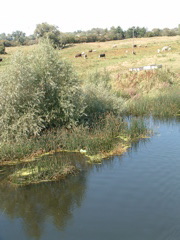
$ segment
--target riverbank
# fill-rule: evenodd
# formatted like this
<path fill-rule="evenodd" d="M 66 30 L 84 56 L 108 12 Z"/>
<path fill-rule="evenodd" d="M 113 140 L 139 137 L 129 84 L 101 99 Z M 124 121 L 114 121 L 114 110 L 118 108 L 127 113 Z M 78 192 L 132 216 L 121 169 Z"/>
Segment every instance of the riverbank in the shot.
<path fill-rule="evenodd" d="M 53 181 L 61 179 L 71 174 L 74 174 L 79 171 L 79 165 L 74 165 L 75 161 L 71 161 L 71 154 L 69 159 L 60 161 L 57 159 L 52 161 L 51 156 L 65 151 L 71 153 L 79 153 L 78 158 L 81 154 L 84 158 L 82 163 L 87 164 L 100 163 L 103 159 L 116 154 L 120 155 L 126 151 L 130 147 L 132 142 L 150 133 L 143 120 L 141 119 L 134 119 L 128 124 L 115 116 L 109 115 L 104 119 L 103 119 L 92 129 L 80 126 L 70 130 L 64 129 L 44 133 L 41 137 L 28 141 L 18 142 L 17 147 L 15 143 L 8 146 L 6 145 L 6 151 L 1 145 L 1 152 L 0 156 L 2 160 L 2 153 L 4 153 L 3 161 L 1 161 L 1 165 L 15 165 L 14 172 L 8 176 L 8 182 L 18 185 L 24 185 L 46 181 Z M 21 156 L 26 156 L 25 158 Z"/>

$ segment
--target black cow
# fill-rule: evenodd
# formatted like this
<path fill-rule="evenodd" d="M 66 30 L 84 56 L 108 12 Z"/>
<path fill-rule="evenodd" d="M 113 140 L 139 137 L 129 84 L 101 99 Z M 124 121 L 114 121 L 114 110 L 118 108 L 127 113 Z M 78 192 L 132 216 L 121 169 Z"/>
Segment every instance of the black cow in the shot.
<path fill-rule="evenodd" d="M 0 62 L 1 61 L 4 59 L 0 58 Z"/>
<path fill-rule="evenodd" d="M 105 57 L 107 55 L 103 54 L 101 54 L 99 55 L 100 59 L 101 57 Z"/>
<path fill-rule="evenodd" d="M 79 57 L 83 57 L 82 56 L 81 52 L 80 54 L 77 54 L 76 53 L 75 58 Z"/>

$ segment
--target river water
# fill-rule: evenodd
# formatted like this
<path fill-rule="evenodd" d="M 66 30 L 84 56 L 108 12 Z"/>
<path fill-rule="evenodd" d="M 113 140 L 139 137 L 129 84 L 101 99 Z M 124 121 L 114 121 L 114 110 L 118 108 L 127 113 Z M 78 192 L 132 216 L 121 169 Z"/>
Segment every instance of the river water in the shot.
<path fill-rule="evenodd" d="M 142 140 L 132 146 L 127 153 L 121 156 L 115 156 L 103 161 L 103 163 L 92 166 L 81 171 L 81 173 L 64 181 L 42 184 L 15 189 L 0 183 L 0 240 L 30 240 L 34 239 L 43 240 L 152 240 L 180 240 L 180 123 L 176 121 L 164 122 L 159 122 L 150 123 L 156 133 L 149 139 Z"/>

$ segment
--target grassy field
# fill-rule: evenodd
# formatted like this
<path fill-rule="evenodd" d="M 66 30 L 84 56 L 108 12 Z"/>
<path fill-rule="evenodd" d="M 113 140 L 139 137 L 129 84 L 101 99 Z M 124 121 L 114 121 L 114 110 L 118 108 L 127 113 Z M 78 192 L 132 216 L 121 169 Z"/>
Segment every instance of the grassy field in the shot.
<path fill-rule="evenodd" d="M 125 73 L 129 72 L 129 68 L 142 66 L 154 64 L 162 64 L 164 68 L 168 68 L 175 72 L 180 73 L 180 36 L 174 36 L 172 37 L 164 37 L 142 38 L 135 38 L 134 43 L 139 47 L 134 48 L 136 55 L 132 55 L 132 46 L 133 40 L 129 39 L 103 42 L 88 43 L 76 44 L 67 48 L 60 50 L 61 57 L 71 62 L 82 79 L 86 78 L 89 74 L 94 72 L 98 70 L 99 71 L 107 69 L 115 79 L 119 73 Z M 8 65 L 9 58 L 14 52 L 18 50 L 29 51 L 36 46 L 23 46 L 19 47 L 12 47 L 6 48 L 7 55 L 0 55 L 3 60 L 0 64 L 0 70 L 3 66 Z M 161 49 L 162 47 L 167 45 L 171 45 L 171 51 L 161 53 L 157 54 L 157 49 Z M 80 58 L 73 58 L 77 53 L 81 53 L 86 52 L 88 59 Z M 99 53 L 106 53 L 106 58 L 99 58 Z M 115 43 L 117 46 L 116 48 L 112 48 Z M 88 51 L 92 49 L 97 51 L 93 52 Z"/>
<path fill-rule="evenodd" d="M 162 64 L 164 68 L 169 68 L 173 71 L 180 73 L 180 69 L 179 65 L 180 59 L 180 35 L 175 37 L 163 37 L 134 39 L 134 44 L 141 45 L 141 47 L 134 48 L 136 55 L 132 55 L 132 39 L 123 40 L 119 41 L 101 42 L 97 43 L 91 43 L 77 44 L 70 48 L 64 49 L 61 52 L 62 57 L 72 62 L 80 76 L 83 78 L 94 71 L 99 70 L 103 70 L 105 67 L 115 79 L 119 73 L 124 73 L 129 72 L 129 68 L 142 66 L 154 64 Z M 170 51 L 157 54 L 157 49 L 161 49 L 162 47 L 167 45 L 171 45 L 172 50 Z M 87 59 L 79 58 L 74 58 L 75 54 L 82 52 L 87 53 L 88 57 Z M 106 53 L 106 58 L 100 58 L 98 57 L 100 53 Z M 90 49 L 96 50 L 96 52 L 88 53 Z M 116 48 L 112 48 L 114 44 L 118 44 Z"/>
<path fill-rule="evenodd" d="M 90 76 L 96 73 L 104 73 L 105 70 L 109 75 L 113 89 L 123 97 L 127 98 L 131 97 L 144 95 L 148 93 L 155 94 L 160 90 L 165 90 L 169 87 L 175 86 L 175 88 L 180 86 L 180 36 L 164 37 L 141 38 L 129 39 L 104 42 L 84 43 L 71 45 L 59 51 L 60 57 L 72 64 L 82 83 L 92 81 Z M 10 58 L 16 51 L 21 50 L 27 52 L 32 50 L 36 45 L 28 46 L 12 47 L 6 48 L 7 55 L 0 55 L 3 60 L 0 64 L 0 72 L 10 63 Z M 145 66 L 154 64 L 162 65 L 162 69 L 158 72 L 157 70 L 145 71 L 141 71 L 137 73 L 129 71 L 129 68 Z M 171 50 L 163 52 L 157 53 L 157 49 L 162 49 L 163 46 L 171 46 Z M 73 57 L 77 54 L 84 52 L 87 54 L 87 59 L 81 57 L 77 58 Z M 132 54 L 132 46 L 134 42 L 137 46 L 134 50 L 136 54 Z M 106 58 L 99 58 L 100 53 L 106 53 Z M 96 50 L 90 53 L 89 50 Z M 113 45 L 118 46 L 113 49 Z"/>

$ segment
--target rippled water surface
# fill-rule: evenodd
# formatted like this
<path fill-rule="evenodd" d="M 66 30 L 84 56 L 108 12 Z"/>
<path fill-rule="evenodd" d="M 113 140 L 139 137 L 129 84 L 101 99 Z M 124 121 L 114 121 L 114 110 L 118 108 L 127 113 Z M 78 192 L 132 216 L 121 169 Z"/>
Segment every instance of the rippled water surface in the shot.
<path fill-rule="evenodd" d="M 122 156 L 116 156 L 104 161 L 102 164 L 93 166 L 83 171 L 78 175 L 72 177 L 64 182 L 48 183 L 16 189 L 12 189 L 8 186 L 0 184 L 0 240 L 28 239 L 59 240 L 146 240 L 180 240 L 180 124 L 176 122 L 167 123 L 159 122 L 152 125 L 156 132 L 152 138 L 141 141 L 133 146 L 127 153 Z"/>

